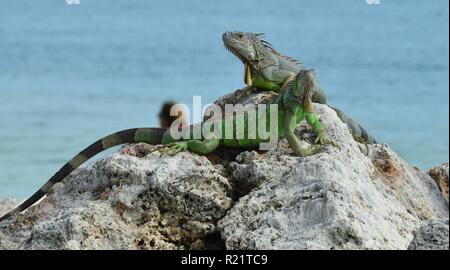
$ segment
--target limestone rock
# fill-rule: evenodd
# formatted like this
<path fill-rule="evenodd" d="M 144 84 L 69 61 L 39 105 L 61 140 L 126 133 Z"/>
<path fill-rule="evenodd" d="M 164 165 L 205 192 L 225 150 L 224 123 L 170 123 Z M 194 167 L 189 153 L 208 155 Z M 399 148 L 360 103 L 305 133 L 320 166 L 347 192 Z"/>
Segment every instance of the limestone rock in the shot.
<path fill-rule="evenodd" d="M 447 200 L 448 202 L 449 198 L 449 163 L 445 163 L 440 166 L 433 168 L 428 171 L 428 174 L 431 176 L 438 186 L 443 195 Z"/>
<path fill-rule="evenodd" d="M 422 226 L 415 232 L 413 241 L 409 245 L 408 249 L 413 250 L 449 250 L 449 219 L 443 219 L 439 220 L 434 220 Z"/>
<path fill-rule="evenodd" d="M 98 161 L 91 166 L 80 168 L 59 184 L 55 185 L 51 193 L 41 202 L 25 212 L 5 221 L 0 224 L 0 249 L 187 249 L 195 242 L 198 247 L 198 241 L 214 233 L 216 221 L 225 215 L 231 204 L 229 183 L 206 158 L 186 152 L 172 157 L 160 157 L 157 151 L 142 157 L 136 157 L 129 154 L 138 152 L 151 146 L 139 145 L 132 145 L 119 152 Z"/>
<path fill-rule="evenodd" d="M 438 217 L 448 217 L 448 207 L 433 180 L 424 172 L 418 171 L 408 165 L 386 145 L 377 145 L 369 146 L 369 157 L 363 154 L 345 126 L 337 117 L 334 111 L 323 105 L 315 104 L 315 108 L 331 139 L 341 147 L 323 146 L 322 153 L 304 158 L 292 156 L 281 141 L 279 149 L 262 154 L 243 152 L 236 160 L 233 171 L 235 179 L 249 184 L 253 188 L 250 193 L 242 197 L 218 224 L 228 249 L 407 249 L 416 228 L 431 219 Z"/>
<path fill-rule="evenodd" d="M 4 215 L 5 214 L 14 208 L 18 205 L 19 205 L 19 201 L 17 199 L 13 198 L 8 198 L 0 202 L 0 216 Z"/>

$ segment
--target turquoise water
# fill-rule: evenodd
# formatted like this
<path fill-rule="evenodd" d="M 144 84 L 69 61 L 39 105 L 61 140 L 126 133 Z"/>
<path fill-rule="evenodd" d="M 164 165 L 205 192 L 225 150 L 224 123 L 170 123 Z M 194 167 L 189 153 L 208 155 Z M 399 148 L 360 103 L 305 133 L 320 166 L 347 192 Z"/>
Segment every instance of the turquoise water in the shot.
<path fill-rule="evenodd" d="M 365 0 L 320 1 L 316 0 L 298 1 L 215 1 L 81 0 L 81 5 L 67 5 L 64 0 L 0 0 L 0 198 L 11 196 L 22 198 L 30 195 L 70 158 L 99 137 L 117 130 L 138 126 L 153 126 L 158 124 L 157 115 L 161 102 L 170 98 L 191 105 L 193 95 L 200 95 L 205 105 L 219 96 L 243 85 L 242 64 L 223 48 L 220 35 L 227 30 L 266 32 L 268 41 L 282 52 L 299 59 L 309 67 L 316 68 L 320 82 L 328 96 L 329 103 L 341 109 L 361 123 L 380 141 L 388 144 L 410 163 L 424 169 L 447 161 L 449 150 L 449 91 L 449 68 L 448 1 L 380 0 L 381 5 L 368 5 Z"/>

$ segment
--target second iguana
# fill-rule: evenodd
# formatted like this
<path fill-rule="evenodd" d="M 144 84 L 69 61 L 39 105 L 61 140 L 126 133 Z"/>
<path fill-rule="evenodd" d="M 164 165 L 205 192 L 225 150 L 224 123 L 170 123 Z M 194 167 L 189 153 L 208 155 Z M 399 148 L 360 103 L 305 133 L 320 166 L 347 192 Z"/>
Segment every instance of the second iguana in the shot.
<path fill-rule="evenodd" d="M 225 48 L 241 60 L 244 65 L 244 83 L 251 87 L 245 88 L 243 94 L 247 94 L 256 89 L 278 92 L 301 70 L 304 68 L 298 60 L 280 53 L 270 44 L 262 38 L 262 34 L 258 34 L 237 31 L 235 32 L 225 32 L 222 37 Z M 362 143 L 369 144 L 376 143 L 375 139 L 361 126 L 355 121 L 336 108 L 332 108 L 337 114 L 340 119 L 346 124 L 355 140 Z M 317 103 L 326 104 L 326 95 L 317 83 L 312 96 L 312 101 Z"/>

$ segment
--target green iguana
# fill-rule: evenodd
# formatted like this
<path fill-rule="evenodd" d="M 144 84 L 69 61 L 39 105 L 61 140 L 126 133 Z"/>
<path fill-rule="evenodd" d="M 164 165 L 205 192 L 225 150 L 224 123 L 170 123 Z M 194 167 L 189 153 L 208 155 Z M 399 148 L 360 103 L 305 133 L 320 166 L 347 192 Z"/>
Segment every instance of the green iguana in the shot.
<path fill-rule="evenodd" d="M 82 151 L 68 162 L 33 195 L 12 211 L 0 218 L 1 222 L 14 214 L 25 210 L 47 194 L 54 184 L 60 182 L 73 171 L 95 155 L 105 150 L 118 145 L 132 143 L 162 144 L 161 153 L 173 155 L 181 151 L 187 150 L 201 154 L 206 154 L 211 152 L 221 145 L 228 147 L 240 148 L 255 147 L 269 139 L 263 139 L 257 133 L 253 139 L 249 135 L 250 131 L 248 123 L 244 120 L 242 139 L 237 139 L 239 135 L 236 126 L 236 115 L 222 117 L 219 126 L 221 131 L 215 133 L 218 137 L 206 139 L 200 139 L 178 140 L 174 139 L 169 129 L 155 128 L 139 128 L 120 131 L 100 139 Z M 328 138 L 324 128 L 313 111 L 311 99 L 315 85 L 315 70 L 301 70 L 295 78 L 286 86 L 286 90 L 273 103 L 278 106 L 267 106 L 263 112 L 266 116 L 265 120 L 266 130 L 271 121 L 270 117 L 272 108 L 277 108 L 276 120 L 277 124 L 276 129 L 278 137 L 285 137 L 293 151 L 300 156 L 308 156 L 319 152 L 320 148 L 314 145 L 307 148 L 302 148 L 299 140 L 294 133 L 298 123 L 304 119 L 310 124 L 316 136 L 315 143 L 321 144 L 332 143 Z M 233 125 L 233 133 L 234 137 L 228 139 L 219 134 L 225 134 L 226 123 L 227 117 L 231 117 L 230 121 Z M 255 111 L 257 120 L 259 111 Z M 246 121 L 249 114 L 244 114 Z"/>
<path fill-rule="evenodd" d="M 241 60 L 244 65 L 244 83 L 249 86 L 238 96 L 248 94 L 257 89 L 269 91 L 279 92 L 298 72 L 304 68 L 300 62 L 293 58 L 282 54 L 275 50 L 272 45 L 262 39 L 262 34 L 257 34 L 237 31 L 239 32 L 225 32 L 222 37 L 225 48 Z M 356 141 L 368 144 L 376 143 L 375 139 L 362 127 L 352 119 L 336 108 L 331 108 L 337 112 L 339 118 L 347 125 L 352 135 Z M 326 97 L 321 88 L 317 85 L 312 97 L 312 101 L 317 103 L 326 104 Z"/>

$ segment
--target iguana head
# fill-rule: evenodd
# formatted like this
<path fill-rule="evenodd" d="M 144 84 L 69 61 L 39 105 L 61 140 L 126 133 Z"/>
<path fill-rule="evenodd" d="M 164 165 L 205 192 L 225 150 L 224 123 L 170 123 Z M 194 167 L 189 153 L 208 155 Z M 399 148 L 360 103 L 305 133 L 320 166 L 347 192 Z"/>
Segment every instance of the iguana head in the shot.
<path fill-rule="evenodd" d="M 295 70 L 299 69 L 301 63 L 293 58 L 281 54 L 274 49 L 271 44 L 263 39 L 263 34 L 258 34 L 246 32 L 234 31 L 236 32 L 226 32 L 222 35 L 223 43 L 227 50 L 228 50 L 241 60 L 244 65 L 244 80 L 247 85 L 252 85 L 252 80 L 251 67 L 253 71 L 258 71 L 263 68 L 269 66 L 282 66 L 285 68 Z"/>
<path fill-rule="evenodd" d="M 264 48 L 262 39 L 260 38 L 263 34 L 257 34 L 245 32 L 236 31 L 234 32 L 226 32 L 222 35 L 222 39 L 225 47 L 245 64 L 249 64 L 254 61 L 259 61 L 261 56 L 261 52 Z"/>
<path fill-rule="evenodd" d="M 302 84 L 305 85 L 311 85 L 315 83 L 316 75 L 317 74 L 315 70 L 316 69 L 303 69 L 299 71 L 299 72 L 296 76 L 297 81 Z"/>
<path fill-rule="evenodd" d="M 244 65 L 244 81 L 247 85 L 251 85 L 252 83 L 251 66 L 255 71 L 258 68 L 258 64 L 264 60 L 264 65 L 271 65 L 277 63 L 272 52 L 275 52 L 270 44 L 262 39 L 263 34 L 258 34 L 246 32 L 234 31 L 236 32 L 225 32 L 222 37 L 225 48 L 228 50 L 241 60 Z"/>

